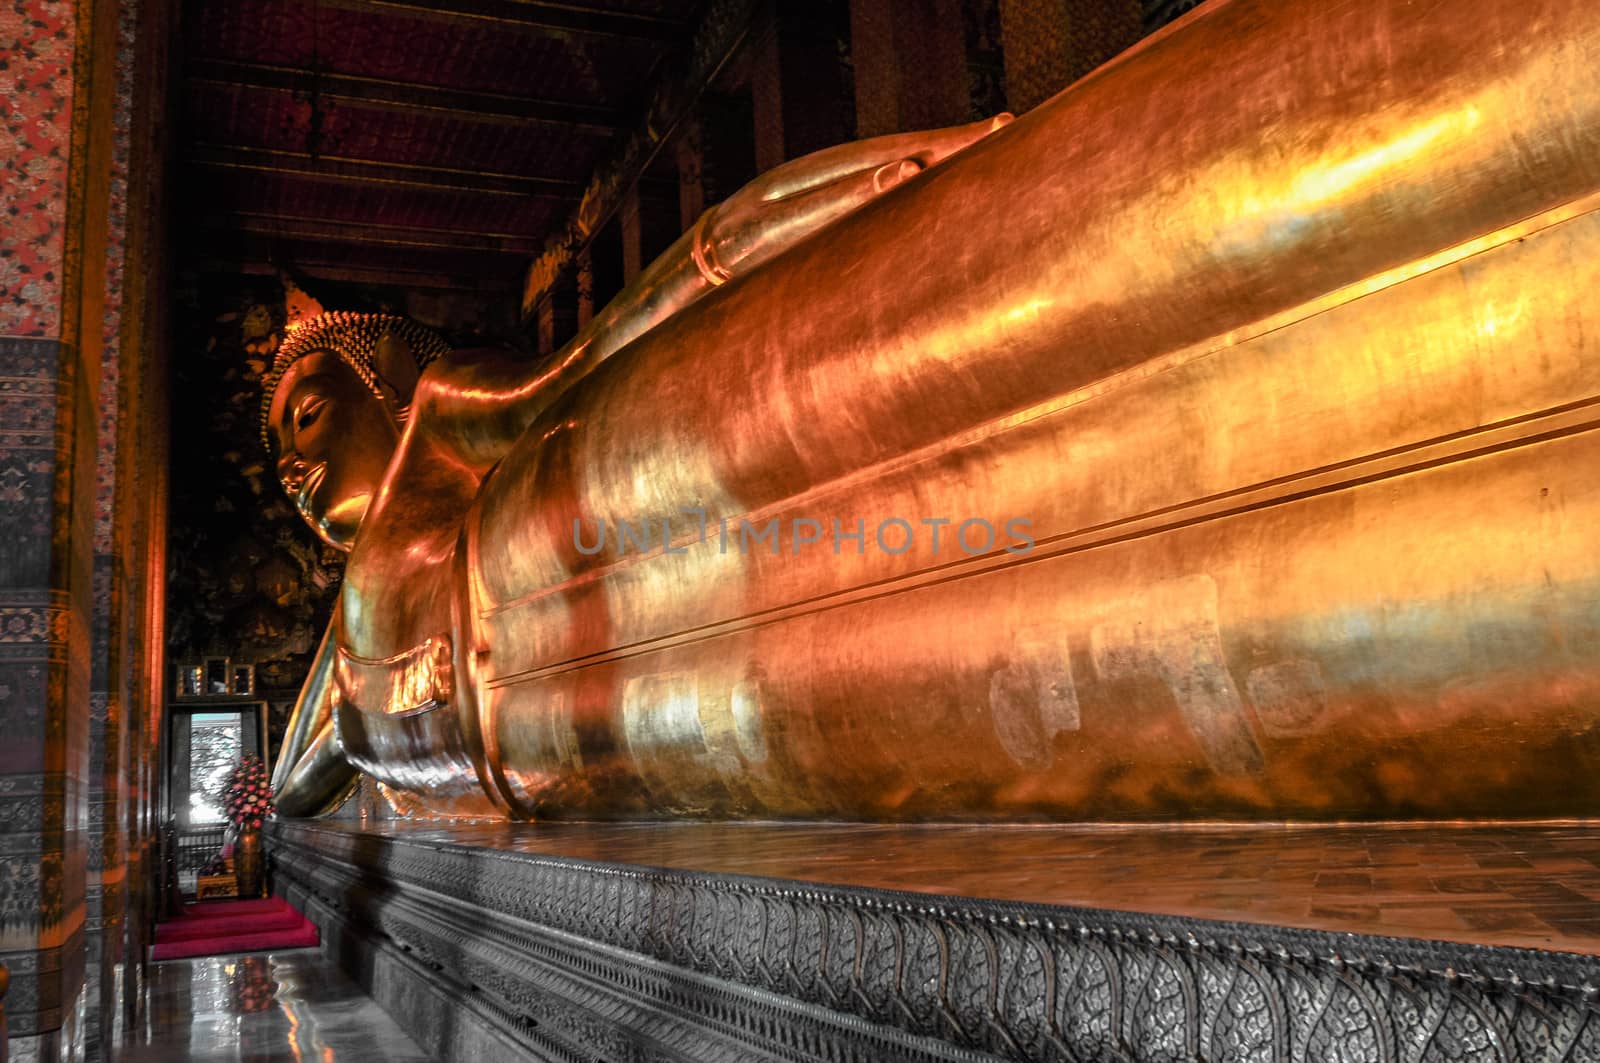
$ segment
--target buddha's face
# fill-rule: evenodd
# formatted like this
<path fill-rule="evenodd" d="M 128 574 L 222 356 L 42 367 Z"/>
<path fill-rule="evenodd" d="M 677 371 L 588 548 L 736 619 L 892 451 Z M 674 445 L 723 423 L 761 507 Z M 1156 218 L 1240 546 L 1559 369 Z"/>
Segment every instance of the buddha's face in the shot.
<path fill-rule="evenodd" d="M 379 488 L 398 441 L 398 428 L 386 405 L 369 390 L 358 375 L 336 355 L 324 352 L 309 355 L 294 363 L 284 375 L 275 394 L 270 419 L 278 447 L 277 469 L 280 481 L 306 521 L 325 542 L 348 552 L 363 518 Z"/>

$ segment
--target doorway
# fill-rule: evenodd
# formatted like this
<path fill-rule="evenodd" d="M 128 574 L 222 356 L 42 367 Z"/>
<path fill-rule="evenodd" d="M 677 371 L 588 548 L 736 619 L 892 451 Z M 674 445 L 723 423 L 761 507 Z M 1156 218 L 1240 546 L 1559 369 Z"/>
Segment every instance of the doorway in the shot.
<path fill-rule="evenodd" d="M 189 700 L 169 705 L 162 810 L 169 833 L 169 855 L 175 866 L 178 889 L 185 895 L 195 894 L 198 872 L 222 851 L 228 827 L 221 792 L 232 772 L 245 755 L 263 755 L 266 743 L 266 702 L 243 699 L 221 698 L 207 701 Z"/>

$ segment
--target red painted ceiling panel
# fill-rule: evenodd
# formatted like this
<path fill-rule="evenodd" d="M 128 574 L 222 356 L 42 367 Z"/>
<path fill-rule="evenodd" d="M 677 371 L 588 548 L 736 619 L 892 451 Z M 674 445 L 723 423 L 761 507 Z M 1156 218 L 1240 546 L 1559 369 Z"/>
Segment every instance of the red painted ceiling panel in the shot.
<path fill-rule="evenodd" d="M 376 161 L 583 181 L 590 173 L 607 141 L 578 127 L 465 121 L 427 112 L 410 112 L 326 99 L 320 103 L 322 122 L 316 144 L 319 154 Z M 281 90 L 209 85 L 191 90 L 186 102 L 187 133 L 192 143 L 309 152 L 313 146 L 311 134 L 312 102 L 299 94 Z"/>
<path fill-rule="evenodd" d="M 467 233 L 497 233 L 533 239 L 542 237 L 554 220 L 563 216 L 566 209 L 559 200 L 514 196 L 467 196 L 447 190 L 425 190 L 325 182 L 292 175 L 254 172 L 233 173 L 230 180 L 213 185 L 206 207 L 215 212 L 244 212 L 396 227 L 411 227 Z"/>
<path fill-rule="evenodd" d="M 188 54 L 199 58 L 233 60 L 471 90 L 500 92 L 577 103 L 617 104 L 655 64 L 660 46 L 647 41 L 536 33 L 496 24 L 441 20 L 323 7 L 297 0 L 213 0 L 198 6 L 188 26 Z"/>
<path fill-rule="evenodd" d="M 578 194 L 613 141 L 642 118 L 653 74 L 688 37 L 705 0 L 584 0 L 576 5 L 454 0 L 189 0 L 184 11 L 183 193 L 192 200 L 190 246 L 220 261 L 291 263 L 299 259 L 401 274 L 489 275 L 513 288 L 520 270 L 576 207 Z"/>

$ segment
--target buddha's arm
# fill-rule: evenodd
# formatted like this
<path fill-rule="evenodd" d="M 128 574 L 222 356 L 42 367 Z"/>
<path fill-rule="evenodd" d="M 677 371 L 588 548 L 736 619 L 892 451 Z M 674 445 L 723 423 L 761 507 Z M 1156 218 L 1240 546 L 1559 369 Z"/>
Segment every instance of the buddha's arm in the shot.
<path fill-rule="evenodd" d="M 341 610 L 336 607 L 288 723 L 273 774 L 275 802 L 281 814 L 296 816 L 315 815 L 326 810 L 331 799 L 343 794 L 355 777 L 355 769 L 345 762 L 333 732 L 333 700 L 336 690 L 335 667 Z"/>
<path fill-rule="evenodd" d="M 339 627 L 341 609 L 336 605 L 333 615 L 315 654 L 311 667 L 289 719 L 273 770 L 272 782 L 275 790 L 280 789 L 287 783 L 294 767 L 322 725 L 331 718 L 332 697 L 335 688 L 334 667 L 336 656 L 336 632 Z"/>
<path fill-rule="evenodd" d="M 277 812 L 285 816 L 301 817 L 321 815 L 335 810 L 349 794 L 357 778 L 357 771 L 347 762 L 339 741 L 334 719 L 330 717 L 323 722 L 308 747 L 295 763 L 285 782 L 276 789 L 274 799 Z"/>
<path fill-rule="evenodd" d="M 1008 114 L 949 129 L 892 135 L 841 145 L 777 166 L 716 207 L 712 207 L 548 361 L 532 368 L 496 352 L 466 352 L 430 368 L 419 385 L 414 407 L 418 426 L 481 471 L 500 459 L 532 420 L 602 361 L 732 277 L 746 273 L 893 187 L 1011 121 Z"/>

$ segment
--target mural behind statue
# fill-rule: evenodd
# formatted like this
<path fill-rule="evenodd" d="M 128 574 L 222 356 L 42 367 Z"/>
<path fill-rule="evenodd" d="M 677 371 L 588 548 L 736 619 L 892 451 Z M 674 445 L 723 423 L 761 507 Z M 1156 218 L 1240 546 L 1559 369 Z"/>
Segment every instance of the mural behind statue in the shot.
<path fill-rule="evenodd" d="M 776 169 L 699 224 L 549 365 L 532 370 L 491 353 L 436 352 L 427 337 L 382 319 L 328 321 L 281 351 L 265 414 L 285 488 L 328 543 L 352 549 L 337 616 L 288 737 L 299 762 L 281 776 L 283 808 L 322 808 L 360 766 L 414 807 L 447 814 L 828 816 L 875 819 L 1582 815 L 1600 796 L 1600 618 L 1596 614 L 1596 360 L 1600 94 L 1584 74 L 1600 56 L 1600 15 L 1571 0 L 1440 13 L 1386 0 L 1336 6 L 1236 0 L 1210 5 L 1009 126 L 860 144 Z M 1007 536 L 939 547 L 917 529 L 976 522 Z M 580 534 L 607 524 L 636 531 L 607 551 Z"/>
<path fill-rule="evenodd" d="M 178 288 L 176 344 L 183 356 L 174 359 L 174 389 L 187 407 L 207 412 L 201 417 L 175 419 L 169 577 L 168 658 L 177 662 L 219 655 L 257 664 L 257 689 L 273 708 L 269 732 L 275 747 L 329 616 L 344 566 L 344 555 L 319 544 L 283 497 L 260 445 L 251 414 L 260 394 L 260 377 L 276 351 L 284 323 L 284 289 L 275 278 L 191 276 Z"/>

